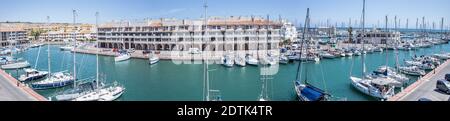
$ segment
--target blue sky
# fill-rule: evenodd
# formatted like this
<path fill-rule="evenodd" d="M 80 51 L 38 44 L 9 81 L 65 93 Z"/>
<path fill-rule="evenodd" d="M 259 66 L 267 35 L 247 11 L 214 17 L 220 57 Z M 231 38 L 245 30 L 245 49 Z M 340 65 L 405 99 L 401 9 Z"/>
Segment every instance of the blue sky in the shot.
<path fill-rule="evenodd" d="M 125 19 L 131 20 L 135 19 L 156 18 L 198 18 L 202 16 L 203 12 L 202 4 L 204 0 L 1 0 L 0 15 L 0 21 L 21 21 L 42 22 L 46 21 L 46 16 L 50 16 L 52 22 L 72 22 L 71 10 L 75 9 L 79 11 L 79 22 L 88 23 L 95 23 L 95 12 L 100 12 L 100 22 Z M 283 17 L 298 23 L 304 21 L 307 7 L 311 9 L 312 24 L 325 24 L 328 18 L 331 24 L 338 22 L 339 27 L 342 22 L 348 23 L 349 19 L 352 18 L 352 24 L 357 19 L 361 19 L 362 0 L 208 0 L 209 8 L 207 13 L 211 16 L 265 16 L 268 14 L 273 18 Z M 366 12 L 367 25 L 375 25 L 379 22 L 384 23 L 384 16 L 389 15 L 391 20 L 396 15 L 402 20 L 401 24 L 405 27 L 407 17 L 410 19 L 410 26 L 415 26 L 416 18 L 425 16 L 427 21 L 439 23 L 442 17 L 446 18 L 445 23 L 448 24 L 450 17 L 450 0 L 367 0 L 367 14 Z"/>

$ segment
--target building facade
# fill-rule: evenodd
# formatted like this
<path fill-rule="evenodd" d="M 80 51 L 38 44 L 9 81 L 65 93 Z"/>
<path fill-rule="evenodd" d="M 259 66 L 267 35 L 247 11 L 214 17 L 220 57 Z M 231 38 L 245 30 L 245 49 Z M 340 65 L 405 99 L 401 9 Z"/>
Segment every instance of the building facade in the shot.
<path fill-rule="evenodd" d="M 40 35 L 39 38 L 41 40 L 61 41 L 72 41 L 75 36 L 77 40 L 84 40 L 95 39 L 96 37 L 95 33 L 96 33 L 95 28 L 93 25 L 89 24 L 80 24 L 76 25 L 62 24 L 57 24 L 53 25 L 44 25 L 38 28 L 41 29 L 45 32 Z"/>
<path fill-rule="evenodd" d="M 283 23 L 257 18 L 232 17 L 224 18 L 215 17 L 207 20 L 207 29 L 205 29 L 205 23 L 203 19 L 193 20 L 159 19 L 160 20 L 147 20 L 143 22 L 111 22 L 103 24 L 98 28 L 98 33 L 99 47 L 104 48 L 114 48 L 125 49 L 134 48 L 138 50 L 152 50 L 167 51 L 176 50 L 185 51 L 191 48 L 195 48 L 203 50 L 208 47 L 210 51 L 251 50 L 262 50 L 267 47 L 269 49 L 277 49 L 281 40 L 282 35 L 280 31 Z"/>
<path fill-rule="evenodd" d="M 0 41 L 1 47 L 3 47 L 7 46 L 11 44 L 12 45 L 20 43 L 26 43 L 27 41 L 27 32 L 23 30 L 19 29 L 7 29 L 3 28 L 1 29 L 0 30 Z"/>
<path fill-rule="evenodd" d="M 298 35 L 297 28 L 291 23 L 286 21 L 282 23 L 284 24 L 283 25 L 281 29 L 282 36 L 283 40 L 290 40 L 291 42 L 296 41 L 297 41 Z"/>
<path fill-rule="evenodd" d="M 384 44 L 393 45 L 397 43 L 400 39 L 400 32 L 388 31 L 382 31 L 374 29 L 375 30 L 367 31 L 365 33 L 365 41 L 363 41 L 367 44 Z M 361 43 L 362 32 L 358 32 L 358 33 L 356 36 L 357 43 Z"/>

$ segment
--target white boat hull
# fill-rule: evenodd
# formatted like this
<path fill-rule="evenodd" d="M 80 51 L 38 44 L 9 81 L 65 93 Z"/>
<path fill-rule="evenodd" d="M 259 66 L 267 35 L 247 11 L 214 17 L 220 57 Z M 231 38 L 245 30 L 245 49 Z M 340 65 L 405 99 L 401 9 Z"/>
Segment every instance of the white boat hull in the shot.
<path fill-rule="evenodd" d="M 19 62 L 8 64 L 2 65 L 1 68 L 4 69 L 17 69 L 29 67 L 31 65 L 26 61 L 24 62 Z"/>
<path fill-rule="evenodd" d="M 122 54 L 124 55 L 120 55 L 114 58 L 116 63 L 117 62 L 125 61 L 131 58 L 132 57 L 128 54 Z"/>
<path fill-rule="evenodd" d="M 370 86 L 370 80 L 365 79 L 365 80 L 355 77 L 350 77 L 351 82 L 352 86 L 358 90 L 359 91 L 367 95 L 380 99 L 386 99 L 392 96 L 393 95 L 388 94 L 384 95 L 377 89 Z"/>
<path fill-rule="evenodd" d="M 154 58 L 150 58 L 149 61 L 150 66 L 151 65 L 155 64 L 159 62 L 159 58 L 155 57 Z"/>

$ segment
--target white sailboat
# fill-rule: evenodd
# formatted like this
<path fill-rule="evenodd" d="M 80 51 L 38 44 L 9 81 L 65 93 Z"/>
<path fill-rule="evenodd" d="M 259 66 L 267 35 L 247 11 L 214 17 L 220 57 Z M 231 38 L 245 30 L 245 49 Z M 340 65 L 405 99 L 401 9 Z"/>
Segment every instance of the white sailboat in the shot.
<path fill-rule="evenodd" d="M 118 62 L 125 61 L 131 58 L 130 54 L 128 53 L 121 53 L 113 59 L 115 59 L 115 62 Z"/>
<path fill-rule="evenodd" d="M 267 56 L 262 58 L 261 60 L 261 64 L 264 65 L 272 65 L 270 66 L 275 65 L 279 62 L 276 61 L 279 60 L 277 57 L 269 53 L 268 52 Z"/>
<path fill-rule="evenodd" d="M 117 85 L 117 83 L 114 83 L 114 85 L 104 88 L 100 89 L 100 93 L 98 101 L 113 101 L 117 99 L 125 92 L 125 88 L 122 86 Z"/>
<path fill-rule="evenodd" d="M 19 69 L 29 67 L 30 65 L 26 60 L 18 59 L 14 59 L 13 57 L 13 53 L 16 53 L 11 51 L 10 53 L 9 51 L 10 57 L 6 59 L 4 63 L 2 63 L 1 68 L 6 70 L 11 69 Z M 13 42 L 9 42 L 9 46 L 12 48 L 13 47 L 11 47 Z"/>
<path fill-rule="evenodd" d="M 416 66 L 420 68 L 420 69 L 427 70 L 431 70 L 435 68 L 435 67 L 434 65 L 430 63 L 426 63 L 418 61 L 405 61 L 405 65 L 410 66 Z"/>
<path fill-rule="evenodd" d="M 279 63 L 282 64 L 288 64 L 289 63 L 289 59 L 288 58 L 286 55 L 280 55 L 279 59 Z"/>
<path fill-rule="evenodd" d="M 405 83 L 410 79 L 405 76 L 399 73 L 398 73 L 392 68 L 388 66 L 388 61 L 389 63 L 388 57 L 389 57 L 388 53 L 385 53 L 386 57 L 386 62 L 384 66 L 381 66 L 374 71 L 373 72 L 370 76 L 369 74 L 369 78 L 389 78 L 393 79 L 399 83 L 393 83 L 393 85 L 397 87 L 401 87 L 404 85 L 401 85 Z M 388 18 L 386 15 L 386 22 L 385 29 L 387 33 L 388 31 Z M 398 58 L 398 50 L 395 50 L 396 56 L 394 57 Z M 396 67 L 398 67 L 398 59 L 396 59 Z M 384 38 L 389 41 L 387 37 Z M 380 46 L 379 48 L 381 48 Z M 387 50 L 387 47 L 386 48 Z"/>
<path fill-rule="evenodd" d="M 50 40 L 48 40 L 48 44 L 49 43 L 47 47 L 48 55 L 48 73 L 47 78 L 41 81 L 30 84 L 33 89 L 41 90 L 46 89 L 58 88 L 66 86 L 73 83 L 77 79 L 75 78 L 77 77 L 73 76 L 65 71 L 54 73 L 52 75 L 51 70 L 51 62 Z M 74 69 L 75 71 L 75 53 L 77 52 L 74 52 L 74 62 L 73 60 L 74 65 Z M 74 19 L 75 19 L 75 10 L 74 12 Z M 75 35 L 73 33 L 73 35 L 75 39 Z M 74 20 L 74 24 L 75 24 L 75 20 Z M 74 73 L 74 75 L 76 75 L 75 72 Z M 76 43 L 76 41 L 73 42 Z"/>
<path fill-rule="evenodd" d="M 112 85 L 108 85 L 106 86 L 103 84 L 98 84 L 102 82 L 101 81 L 99 77 L 99 56 L 97 51 L 96 57 L 96 83 L 95 87 L 96 87 L 94 90 L 84 93 L 72 100 L 73 101 L 113 101 L 119 98 L 125 91 L 125 87 L 121 85 L 120 85 L 116 82 L 115 81 Z M 98 52 L 100 50 L 97 45 L 97 50 Z M 96 16 L 98 20 L 98 13 L 96 13 Z M 97 44 L 98 46 L 98 41 Z"/>
<path fill-rule="evenodd" d="M 336 56 L 325 51 L 323 51 L 319 53 L 319 56 L 323 58 L 331 59 L 336 58 Z"/>
<path fill-rule="evenodd" d="M 423 70 L 422 70 L 416 66 L 407 66 L 405 67 L 399 67 L 399 71 L 405 74 L 415 76 L 422 76 L 426 74 L 427 73 Z"/>
<path fill-rule="evenodd" d="M 396 72 L 395 70 L 390 67 L 386 66 L 381 66 L 376 70 L 374 71 L 370 77 L 375 78 L 389 78 L 393 79 L 402 83 L 407 83 L 405 82 L 409 81 L 409 78 L 401 74 Z"/>
<path fill-rule="evenodd" d="M 362 78 L 358 78 L 356 77 L 350 76 L 351 85 L 359 91 L 370 96 L 384 100 L 389 98 L 395 94 L 394 91 L 394 86 L 391 85 L 391 82 L 389 78 L 383 78 L 369 79 L 365 78 L 365 59 L 363 55 L 362 58 Z M 363 0 L 363 14 L 362 31 L 363 35 L 361 41 L 362 39 L 362 44 L 363 52 L 365 52 L 364 42 L 365 28 L 364 22 L 365 20 L 365 0 Z"/>
<path fill-rule="evenodd" d="M 26 61 L 13 61 L 15 62 L 8 63 L 4 65 L 1 65 L 1 68 L 6 70 L 9 69 L 19 69 L 23 68 L 30 67 L 30 64 Z"/>
<path fill-rule="evenodd" d="M 160 58 L 153 53 L 150 53 L 149 56 L 149 64 L 151 65 L 155 64 L 159 62 Z"/>
<path fill-rule="evenodd" d="M 222 57 L 222 65 L 226 67 L 233 67 L 235 63 L 233 62 L 235 62 L 232 56 L 230 55 L 226 55 L 228 54 L 224 55 L 224 57 Z"/>
<path fill-rule="evenodd" d="M 65 51 L 70 51 L 74 49 L 75 47 L 71 45 L 67 44 L 69 45 L 62 46 L 61 45 L 60 50 Z"/>
<path fill-rule="evenodd" d="M 39 46 L 37 57 L 35 64 L 35 67 L 33 68 L 28 68 L 24 69 L 25 73 L 25 74 L 20 75 L 18 79 L 18 80 L 23 82 L 28 81 L 37 80 L 47 76 L 48 72 L 46 71 L 39 71 L 36 69 L 37 67 L 40 54 L 41 50 L 41 46 Z"/>
<path fill-rule="evenodd" d="M 433 54 L 433 56 L 439 59 L 444 60 L 450 59 L 450 54 Z"/>
<path fill-rule="evenodd" d="M 259 62 L 258 59 L 257 59 L 251 55 L 249 54 L 247 54 L 245 58 L 245 60 L 248 65 L 258 66 Z"/>
<path fill-rule="evenodd" d="M 209 61 L 208 59 L 209 55 L 205 54 L 203 56 L 204 61 L 203 66 L 204 66 L 203 71 L 203 101 L 222 101 L 222 97 L 220 91 L 221 90 L 214 90 L 210 89 L 209 71 Z M 206 36 L 207 34 L 208 36 L 208 26 L 207 7 L 207 1 L 205 0 L 204 6 L 203 6 L 205 11 L 204 16 L 204 23 L 205 27 L 203 36 L 202 37 L 203 43 L 204 41 L 206 45 L 210 44 L 209 43 L 210 40 L 205 39 L 210 37 Z M 209 50 L 208 45 L 207 46 L 205 50 Z"/>
<path fill-rule="evenodd" d="M 236 55 L 235 58 L 234 62 L 235 61 L 234 63 L 239 66 L 241 67 L 245 67 L 246 65 L 245 57 L 241 55 Z"/>
<path fill-rule="evenodd" d="M 123 50 L 118 52 L 120 53 L 114 58 L 115 62 L 118 62 L 125 61 L 131 58 L 130 52 L 129 54 L 128 51 L 124 50 L 125 47 L 124 48 L 123 46 L 125 46 L 124 41 L 122 37 L 121 36 L 122 43 Z M 122 25 L 122 22 L 121 23 Z"/>

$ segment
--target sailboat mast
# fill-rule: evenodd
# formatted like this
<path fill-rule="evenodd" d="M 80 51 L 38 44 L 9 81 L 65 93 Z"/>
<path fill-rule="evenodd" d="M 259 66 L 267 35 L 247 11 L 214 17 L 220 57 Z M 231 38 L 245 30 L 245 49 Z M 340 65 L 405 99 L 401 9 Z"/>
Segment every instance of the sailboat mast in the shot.
<path fill-rule="evenodd" d="M 441 39 L 445 38 L 444 37 L 443 24 L 444 26 L 444 18 L 442 16 L 441 21 Z"/>
<path fill-rule="evenodd" d="M 396 69 L 398 70 L 399 65 L 398 60 L 398 49 L 399 48 L 395 49 L 396 60 L 395 65 Z M 397 25 L 397 16 L 395 16 L 395 29 L 394 33 L 399 31 Z M 399 44 L 399 40 L 395 39 L 396 46 L 400 45 Z"/>
<path fill-rule="evenodd" d="M 47 75 L 49 79 L 51 76 L 51 61 L 50 46 L 50 39 L 49 41 L 47 37 L 47 45 L 48 43 L 47 47 L 48 51 L 47 49 L 48 53 L 48 75 Z M 47 27 L 50 27 L 50 18 L 51 17 L 47 16 Z"/>
<path fill-rule="evenodd" d="M 296 80 L 300 80 L 301 74 L 300 72 L 302 63 L 301 55 L 302 57 L 303 46 L 305 38 L 305 34 L 307 30 L 307 26 L 309 15 L 309 8 L 307 8 L 307 14 L 305 20 L 303 31 L 302 38 L 300 44 L 300 54 L 299 56 L 300 60 L 297 70 Z"/>
<path fill-rule="evenodd" d="M 364 39 L 365 37 L 365 0 L 363 0 L 363 6 L 362 21 L 362 41 L 361 39 L 362 45 L 362 49 L 364 53 L 365 51 Z M 365 75 L 364 77 L 366 69 L 365 64 L 365 59 L 363 54 L 362 59 L 362 69 L 363 67 L 362 74 L 362 78 L 364 79 L 365 77 Z"/>
<path fill-rule="evenodd" d="M 386 55 L 385 53 L 386 57 L 386 64 L 385 65 L 387 68 L 388 64 L 388 54 L 387 50 L 388 46 L 388 38 L 385 34 L 385 42 L 386 40 L 385 45 L 386 48 L 385 49 L 386 53 L 385 51 Z M 388 16 L 386 16 L 385 19 L 385 30 L 387 34 L 391 33 L 388 31 Z"/>
<path fill-rule="evenodd" d="M 74 26 L 73 33 L 73 40 L 74 38 L 73 43 L 74 43 L 73 47 L 74 45 L 73 50 L 73 64 L 74 64 L 73 66 L 74 76 L 74 80 L 76 83 L 77 78 L 76 77 L 76 40 L 77 42 L 76 37 L 76 32 L 75 34 L 76 28 L 76 10 L 73 10 L 73 28 Z M 76 84 L 75 82 L 74 84 L 74 88 L 76 88 Z"/>
<path fill-rule="evenodd" d="M 306 50 L 305 48 L 306 59 L 308 59 L 308 51 L 309 45 L 311 42 L 311 35 L 309 34 L 310 22 L 309 9 L 308 7 L 307 14 L 308 14 L 306 20 L 307 20 L 305 24 L 306 24 L 306 30 L 305 34 L 306 38 L 305 40 L 307 40 L 306 43 Z M 305 83 L 307 83 L 308 79 L 308 70 L 305 66 Z M 300 58 L 301 60 L 301 56 L 300 54 Z"/>
<path fill-rule="evenodd" d="M 422 31 L 422 38 L 420 40 L 422 41 L 420 42 L 422 45 L 423 39 L 425 39 L 425 17 L 422 17 L 422 29 L 421 27 Z"/>
<path fill-rule="evenodd" d="M 97 48 L 96 59 L 96 86 L 98 89 L 99 85 L 99 80 L 100 82 L 99 77 L 99 51 L 100 53 L 99 48 L 99 44 L 98 39 L 97 37 L 96 44 Z M 99 12 L 96 12 L 96 23 L 97 35 L 98 37 L 98 24 Z"/>
<path fill-rule="evenodd" d="M 208 51 L 205 51 L 207 52 L 203 54 L 205 63 L 204 64 L 204 77 L 206 89 L 206 101 L 210 101 L 210 92 L 209 81 L 208 58 L 209 55 L 208 54 L 205 54 L 208 52 Z M 205 36 L 201 38 L 204 40 L 202 41 L 206 43 L 206 46 L 209 46 L 208 45 L 208 39 L 205 38 L 206 34 L 207 34 L 208 27 L 207 23 L 208 25 L 207 19 L 208 21 L 207 12 L 207 0 L 205 0 L 204 7 L 203 5 L 204 9 L 204 23 L 205 29 L 204 27 L 204 32 L 203 36 Z M 205 49 L 205 50 L 208 48 L 206 47 Z"/>

